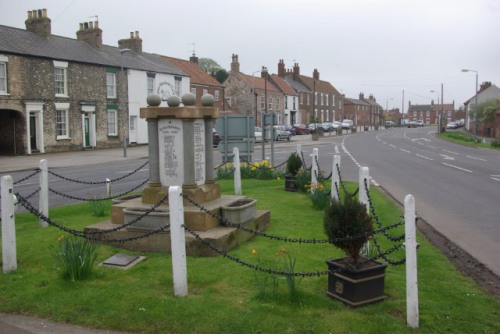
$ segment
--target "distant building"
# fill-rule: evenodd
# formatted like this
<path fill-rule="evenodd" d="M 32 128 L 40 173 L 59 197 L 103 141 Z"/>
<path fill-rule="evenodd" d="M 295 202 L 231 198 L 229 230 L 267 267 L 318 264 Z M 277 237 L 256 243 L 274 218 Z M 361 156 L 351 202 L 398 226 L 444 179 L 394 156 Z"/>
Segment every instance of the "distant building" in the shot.
<path fill-rule="evenodd" d="M 454 103 L 449 104 L 443 103 L 445 104 L 440 103 L 436 104 L 432 100 L 431 104 L 423 105 L 412 105 L 410 100 L 409 103 L 407 113 L 407 117 L 408 121 L 422 121 L 426 125 L 438 124 L 438 116 L 442 115 L 444 117 L 445 123 L 453 121 L 458 119 L 455 108 Z"/>
<path fill-rule="evenodd" d="M 371 127 L 375 127 L 377 128 L 382 125 L 384 120 L 382 107 L 377 103 L 373 95 L 370 95 L 368 99 L 364 98 L 364 93 L 359 93 L 359 99 L 349 98 L 344 97 L 344 111 L 345 119 L 349 119 L 353 121 L 356 126 Z"/>
<path fill-rule="evenodd" d="M 480 86 L 479 90 L 477 94 L 477 101 L 478 105 L 491 100 L 500 99 L 500 88 L 490 82 L 483 82 Z M 465 126 L 470 133 L 474 133 L 474 111 L 476 98 L 476 94 L 474 96 L 465 102 L 464 101 L 466 119 Z M 477 135 L 482 136 L 495 137 L 495 132 L 496 127 L 495 124 L 478 124 L 477 129 Z"/>

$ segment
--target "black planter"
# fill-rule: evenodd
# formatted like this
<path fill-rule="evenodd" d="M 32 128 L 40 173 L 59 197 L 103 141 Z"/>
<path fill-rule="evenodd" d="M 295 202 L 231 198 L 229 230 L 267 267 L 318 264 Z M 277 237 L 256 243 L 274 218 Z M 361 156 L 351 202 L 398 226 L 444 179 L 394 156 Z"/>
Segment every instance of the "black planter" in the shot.
<path fill-rule="evenodd" d="M 296 184 L 295 180 L 295 176 L 290 175 L 286 175 L 285 178 L 285 190 L 288 191 L 293 192 L 297 192 L 298 190 L 297 184 Z"/>
<path fill-rule="evenodd" d="M 357 270 L 349 267 L 344 266 L 343 262 L 344 258 L 340 259 L 326 260 L 330 272 L 328 276 L 328 289 L 327 294 L 333 298 L 337 299 L 353 307 L 361 306 L 381 301 L 387 297 L 384 294 L 384 283 L 386 264 L 371 260 L 367 260 L 369 265 Z"/>

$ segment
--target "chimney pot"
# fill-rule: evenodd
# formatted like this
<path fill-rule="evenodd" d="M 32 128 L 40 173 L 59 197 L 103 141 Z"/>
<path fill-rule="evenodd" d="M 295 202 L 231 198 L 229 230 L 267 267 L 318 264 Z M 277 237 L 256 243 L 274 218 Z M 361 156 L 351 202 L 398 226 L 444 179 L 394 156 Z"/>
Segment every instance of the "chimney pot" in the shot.
<path fill-rule="evenodd" d="M 94 29 L 94 25 L 92 21 L 90 21 L 89 24 L 89 29 L 93 30 Z"/>
<path fill-rule="evenodd" d="M 130 38 L 133 39 L 134 37 L 134 33 L 132 32 L 130 32 Z"/>
<path fill-rule="evenodd" d="M 47 17 L 47 9 L 42 9 L 42 17 L 45 18 Z"/>
<path fill-rule="evenodd" d="M 33 14 L 32 11 L 28 11 L 27 14 L 28 12 L 28 19 L 32 19 L 33 18 Z"/>
<path fill-rule="evenodd" d="M 139 31 L 135 31 L 135 38 L 139 38 Z"/>

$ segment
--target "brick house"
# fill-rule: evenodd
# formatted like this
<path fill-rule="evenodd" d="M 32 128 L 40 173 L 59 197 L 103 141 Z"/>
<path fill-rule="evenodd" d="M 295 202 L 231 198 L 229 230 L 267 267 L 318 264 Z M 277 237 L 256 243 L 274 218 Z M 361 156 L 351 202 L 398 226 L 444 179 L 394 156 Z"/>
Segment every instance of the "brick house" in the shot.
<path fill-rule="evenodd" d="M 312 115 L 319 122 L 329 122 L 342 119 L 342 107 L 343 103 L 341 94 L 335 88 L 331 83 L 320 79 L 320 74 L 317 69 L 314 69 L 312 77 L 305 76 L 300 74 L 300 66 L 296 62 L 292 70 L 286 70 L 282 59 L 278 64 L 278 76 L 283 77 L 297 92 L 299 96 L 299 117 L 297 117 L 297 123 L 308 124 Z"/>
<path fill-rule="evenodd" d="M 165 59 L 172 64 L 190 76 L 190 90 L 196 97 L 196 106 L 201 106 L 201 97 L 206 94 L 210 94 L 214 96 L 215 101 L 214 106 L 224 111 L 224 103 L 225 99 L 224 86 L 214 78 L 203 70 L 198 64 L 198 58 L 193 54 L 189 61 L 165 56 Z"/>
<path fill-rule="evenodd" d="M 344 97 L 344 119 L 349 119 L 353 121 L 355 126 L 367 126 L 371 125 L 371 104 L 365 100 L 363 92 L 359 94 L 359 99 L 350 98 Z"/>
<path fill-rule="evenodd" d="M 480 86 L 477 95 L 477 104 L 480 105 L 485 102 L 496 99 L 500 99 L 500 88 L 490 82 L 483 82 Z M 474 132 L 474 111 L 476 100 L 476 95 L 473 96 L 465 102 L 464 101 L 466 119 L 465 123 L 465 127 L 470 133 Z M 497 133 L 495 124 L 481 124 L 477 123 L 477 135 L 481 136 L 494 137 L 499 134 Z"/>
<path fill-rule="evenodd" d="M 137 33 L 130 38 L 119 42 L 121 48 L 102 45 L 102 32 L 97 22 L 81 23 L 75 39 L 51 35 L 51 21 L 45 9 L 29 11 L 25 30 L 0 25 L 0 154 L 26 154 L 98 148 L 121 147 L 124 136 L 132 141 L 135 130 L 135 137 L 140 130 L 132 117 L 138 115 L 138 108 L 145 106 L 151 77 L 159 74 L 174 87 L 189 89 L 189 77 L 185 74 L 158 56 L 142 52 L 142 42 Z M 126 78 L 122 76 L 122 67 Z M 132 115 L 133 108 L 137 113 Z"/>
<path fill-rule="evenodd" d="M 409 103 L 407 113 L 407 117 L 408 121 L 422 121 L 426 125 L 438 124 L 438 115 L 443 115 L 445 123 L 461 119 L 457 117 L 463 115 L 455 110 L 454 102 L 450 104 L 442 103 L 444 104 L 436 104 L 432 100 L 431 104 L 421 105 L 412 105 L 410 100 Z"/>
<path fill-rule="evenodd" d="M 247 114 L 254 115 L 256 126 L 261 126 L 263 113 L 276 113 L 277 119 L 277 123 L 280 124 L 285 120 L 284 109 L 284 94 L 271 80 L 266 67 L 262 67 L 260 71 L 260 77 L 245 74 L 240 72 L 240 64 L 238 59 L 238 55 L 232 54 L 231 70 L 228 77 L 224 83 L 227 106 L 226 108 L 230 113 L 243 115 Z"/>

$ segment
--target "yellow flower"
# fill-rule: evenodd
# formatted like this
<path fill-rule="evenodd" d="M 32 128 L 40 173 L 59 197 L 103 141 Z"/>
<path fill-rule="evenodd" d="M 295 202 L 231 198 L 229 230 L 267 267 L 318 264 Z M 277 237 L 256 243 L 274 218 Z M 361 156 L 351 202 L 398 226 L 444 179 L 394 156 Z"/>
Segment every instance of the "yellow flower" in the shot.
<path fill-rule="evenodd" d="M 254 249 L 252 249 L 252 253 L 253 255 L 257 255 L 257 251 Z"/>
<path fill-rule="evenodd" d="M 56 239 L 57 241 L 61 241 L 65 238 L 63 234 L 62 236 L 61 236 Z"/>
<path fill-rule="evenodd" d="M 264 167 L 269 165 L 268 161 L 267 160 L 263 160 L 261 163 L 262 166 Z"/>
<path fill-rule="evenodd" d="M 280 180 L 280 177 L 278 175 L 277 180 Z"/>

